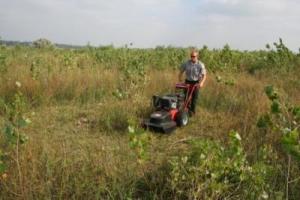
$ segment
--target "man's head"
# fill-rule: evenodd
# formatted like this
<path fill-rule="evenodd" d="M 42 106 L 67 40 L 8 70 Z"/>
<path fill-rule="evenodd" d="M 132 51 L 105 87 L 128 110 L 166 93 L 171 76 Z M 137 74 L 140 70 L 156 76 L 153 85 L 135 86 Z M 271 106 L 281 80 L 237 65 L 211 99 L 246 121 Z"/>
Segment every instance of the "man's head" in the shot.
<path fill-rule="evenodd" d="M 198 59 L 198 52 L 196 50 L 192 50 L 190 56 L 191 56 L 191 60 L 194 64 Z"/>

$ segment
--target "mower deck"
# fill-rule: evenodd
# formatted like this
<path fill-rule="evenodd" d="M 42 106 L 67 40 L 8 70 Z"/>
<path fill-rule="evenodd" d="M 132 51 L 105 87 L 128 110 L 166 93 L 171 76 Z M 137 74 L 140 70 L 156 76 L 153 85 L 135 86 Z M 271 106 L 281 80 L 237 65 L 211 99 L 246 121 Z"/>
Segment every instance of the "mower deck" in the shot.
<path fill-rule="evenodd" d="M 149 129 L 156 132 L 160 132 L 167 133 L 171 132 L 175 129 L 177 125 L 175 121 L 173 121 L 169 112 L 168 111 L 160 110 L 162 111 L 157 111 L 151 114 L 150 119 L 145 119 L 144 122 L 144 126 Z"/>
<path fill-rule="evenodd" d="M 144 122 L 144 124 L 146 127 L 148 129 L 155 132 L 169 133 L 176 129 L 176 123 L 173 121 L 171 121 L 163 123 L 158 124 L 152 123 L 151 124 L 150 119 L 146 119 Z"/>

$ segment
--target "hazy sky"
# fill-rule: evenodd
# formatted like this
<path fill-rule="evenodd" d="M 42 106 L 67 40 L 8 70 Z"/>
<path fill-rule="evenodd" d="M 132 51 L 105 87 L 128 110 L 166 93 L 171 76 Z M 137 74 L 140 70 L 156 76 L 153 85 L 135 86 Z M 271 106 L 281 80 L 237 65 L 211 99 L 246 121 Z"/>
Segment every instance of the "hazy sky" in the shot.
<path fill-rule="evenodd" d="M 40 38 L 47 38 L 53 42 L 60 43 L 85 45 L 89 42 L 94 46 L 112 44 L 119 47 L 132 42 L 134 47 L 154 47 L 158 45 L 189 46 L 196 46 L 201 47 L 205 44 L 210 48 L 222 48 L 227 42 L 232 48 L 245 49 L 264 49 L 266 43 L 277 42 L 280 36 L 289 48 L 297 51 L 300 46 L 300 0 L 294 0 L 0 0 L 0 38 L 7 40 L 31 41 Z"/>

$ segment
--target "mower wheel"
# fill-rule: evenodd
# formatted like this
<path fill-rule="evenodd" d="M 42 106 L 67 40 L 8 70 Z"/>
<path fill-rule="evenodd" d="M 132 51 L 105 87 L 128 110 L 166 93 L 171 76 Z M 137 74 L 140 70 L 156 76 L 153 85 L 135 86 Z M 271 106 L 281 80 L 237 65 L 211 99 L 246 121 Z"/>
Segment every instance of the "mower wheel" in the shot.
<path fill-rule="evenodd" d="M 184 111 L 180 111 L 176 116 L 176 120 L 177 126 L 186 126 L 188 124 L 189 118 L 188 113 Z"/>

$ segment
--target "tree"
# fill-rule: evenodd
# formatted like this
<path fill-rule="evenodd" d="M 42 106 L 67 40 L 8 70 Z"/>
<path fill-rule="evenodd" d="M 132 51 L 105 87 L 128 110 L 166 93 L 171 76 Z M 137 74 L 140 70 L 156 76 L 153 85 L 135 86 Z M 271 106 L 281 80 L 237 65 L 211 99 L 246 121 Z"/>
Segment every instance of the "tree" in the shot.
<path fill-rule="evenodd" d="M 37 48 L 46 48 L 53 47 L 53 46 L 52 42 L 47 39 L 43 38 L 41 38 L 33 42 L 33 46 Z"/>

